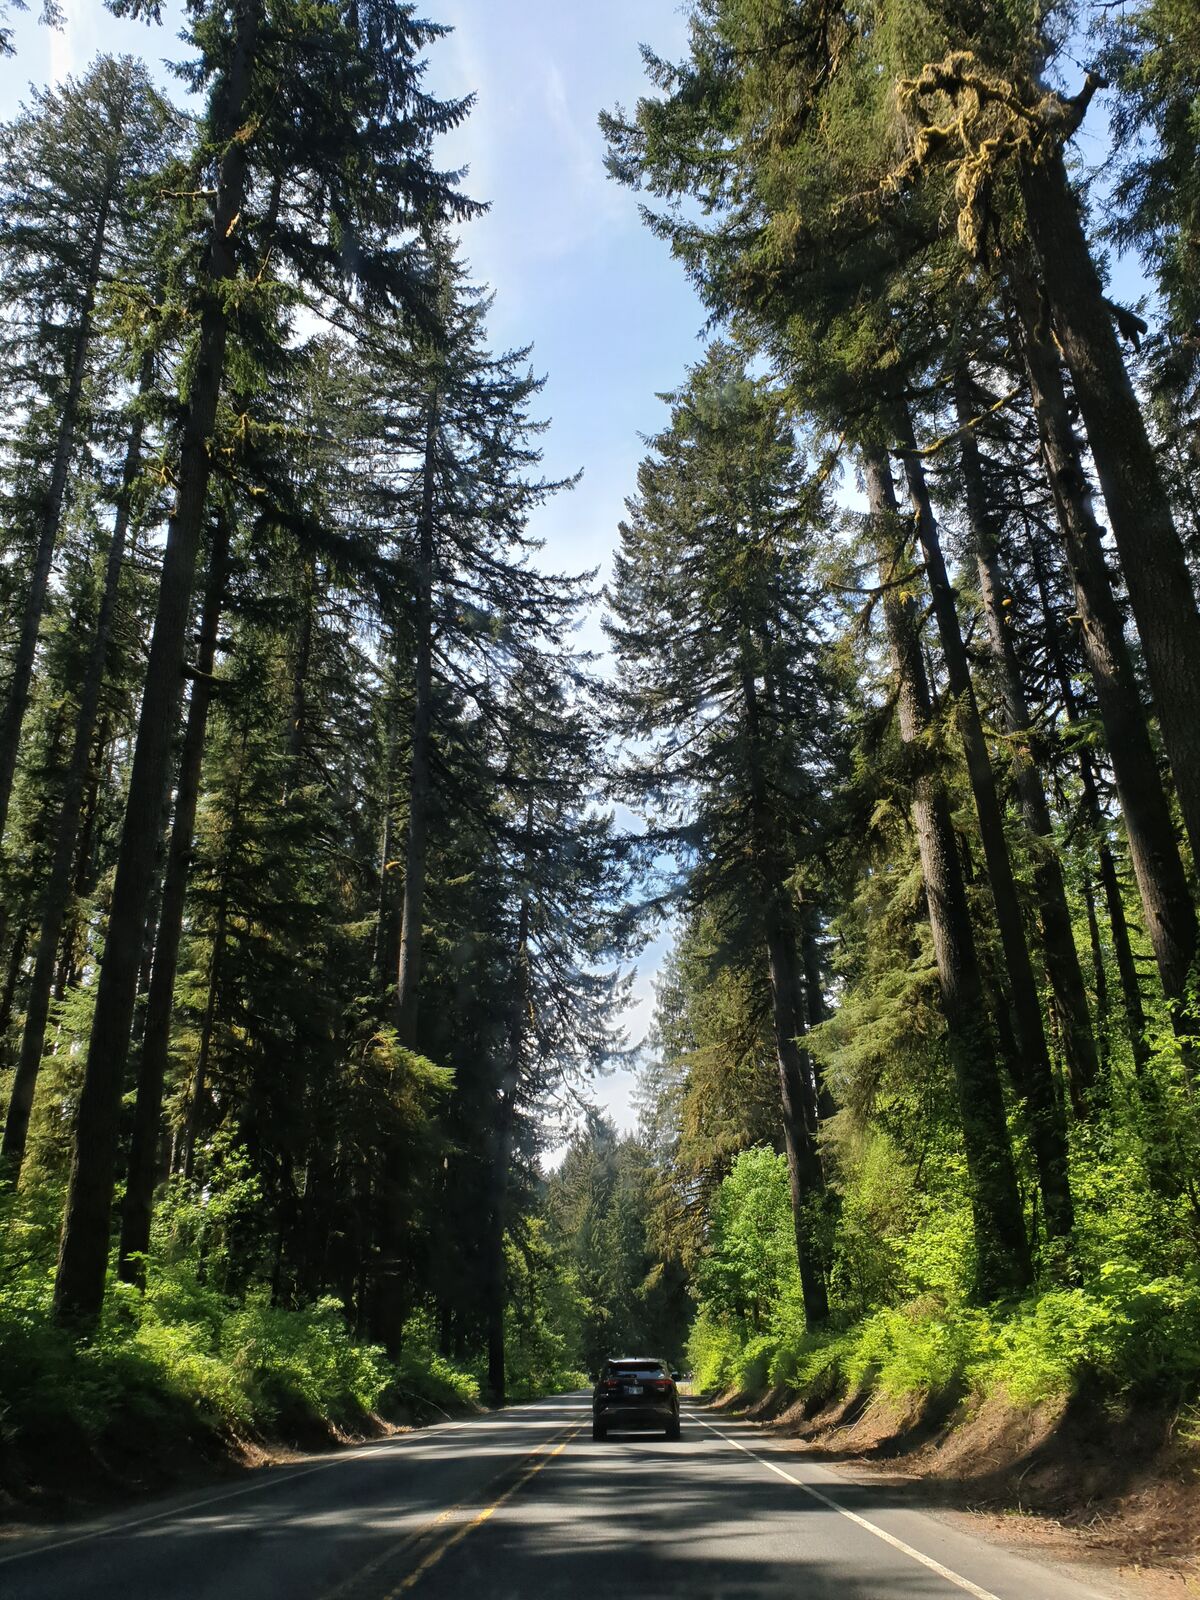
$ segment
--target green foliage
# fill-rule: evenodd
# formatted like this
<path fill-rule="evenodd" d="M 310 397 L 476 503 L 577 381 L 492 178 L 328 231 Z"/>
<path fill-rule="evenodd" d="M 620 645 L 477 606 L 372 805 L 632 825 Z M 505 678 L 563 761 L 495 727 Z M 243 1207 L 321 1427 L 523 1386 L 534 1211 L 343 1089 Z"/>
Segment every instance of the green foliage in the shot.
<path fill-rule="evenodd" d="M 702 1307 L 692 1325 L 687 1344 L 687 1358 L 693 1381 L 698 1391 L 720 1390 L 732 1386 L 741 1386 L 743 1373 L 743 1343 L 736 1328 L 722 1321 Z"/>
<path fill-rule="evenodd" d="M 577 1287 L 577 1276 L 568 1258 L 551 1248 L 544 1219 L 534 1215 L 524 1226 L 519 1241 L 510 1235 L 505 1242 L 508 1296 L 505 1314 L 506 1391 L 512 1398 L 527 1398 L 586 1386 L 588 1379 L 581 1360 L 580 1331 L 589 1306 Z"/>
<path fill-rule="evenodd" d="M 654 1173 L 644 1146 L 635 1138 L 618 1139 L 611 1125 L 597 1116 L 575 1138 L 559 1168 L 546 1185 L 547 1240 L 567 1274 L 576 1307 L 576 1333 L 570 1361 L 592 1376 L 609 1356 L 647 1354 L 674 1361 L 683 1347 L 687 1310 L 678 1263 L 660 1260 L 648 1235 L 647 1220 Z"/>
<path fill-rule="evenodd" d="M 1178 329 L 1188 328 L 1200 311 L 1200 292 L 1197 281 L 1200 264 L 1200 164 L 1195 153 L 1200 145 L 1200 20 L 1190 0 L 1150 0 L 1108 17 L 1108 66 L 1123 91 L 1114 101 L 1115 130 L 1120 154 L 1113 232 L 1121 245 L 1137 244 L 1158 279 Z"/>
<path fill-rule="evenodd" d="M 527 520 L 563 482 L 542 477 L 528 348 L 490 349 L 491 296 L 456 257 L 449 227 L 480 210 L 434 162 L 435 137 L 457 126 L 470 106 L 423 92 L 424 52 L 445 30 L 386 0 L 366 20 L 355 5 L 223 8 L 187 6 L 192 63 L 178 70 L 208 109 L 185 120 L 158 97 L 138 62 L 101 59 L 85 81 L 45 92 L 0 132 L 0 272 L 12 315 L 0 341 L 14 412 L 0 432 L 0 618 L 20 621 L 51 469 L 64 495 L 60 537 L 37 569 L 51 574 L 13 806 L 0 854 L 0 1089 L 10 1101 L 12 1044 L 47 1034 L 29 1136 L 3 1175 L 21 1179 L 5 1281 L 40 1282 L 54 1259 L 89 1257 L 89 1330 L 102 1293 L 116 1298 L 92 1349 L 129 1357 L 118 1383 L 169 1395 L 232 1428 L 286 1428 L 303 1416 L 341 1421 L 403 1393 L 423 1407 L 472 1401 L 486 1334 L 505 1316 L 523 1392 L 576 1377 L 579 1295 L 548 1256 L 506 1290 L 494 1246 L 506 1229 L 532 1259 L 543 1117 L 565 1082 L 577 1087 L 615 1049 L 612 915 L 622 858 L 594 792 L 598 711 L 575 631 L 586 584 L 541 570 Z M 159 615 L 179 646 L 179 682 L 189 731 L 171 794 L 172 866 L 155 865 L 137 1020 L 104 1056 L 127 1091 L 101 1130 L 92 1121 L 97 997 L 128 991 L 134 939 L 108 939 L 115 867 L 146 859 L 149 832 L 125 828 L 139 724 L 152 725 L 143 647 L 155 610 L 169 496 L 196 512 L 174 522 Z M 64 1190 L 112 1136 L 94 1210 L 107 1210 L 136 1124 L 118 1271 L 150 1283 L 144 1300 L 104 1279 L 105 1237 L 81 1244 L 62 1226 Z M 395 1027 L 402 899 L 420 878 L 421 975 L 411 1039 Z M 414 798 L 406 787 L 419 721 L 431 726 L 434 794 L 419 869 L 404 860 Z M 114 518 L 128 510 L 128 556 L 108 650 L 97 646 L 98 594 Z M 61 807 L 79 856 L 54 926 L 42 925 L 45 880 Z M 82 734 L 84 797 L 61 806 L 83 683 L 100 707 Z M 65 452 L 67 374 L 86 330 L 75 443 Z M 418 618 L 425 611 L 431 698 L 417 711 Z M 388 1349 L 393 1365 L 340 1335 L 343 1319 Z M 180 461 L 189 416 L 206 435 L 205 449 Z M 14 737 L 9 625 L 0 667 Z M 320 333 L 298 327 L 299 306 L 329 311 Z M 209 248 L 223 196 L 230 202 L 222 244 Z M 47 1029 L 30 997 L 54 986 Z"/>
<path fill-rule="evenodd" d="M 94 1445 L 136 1422 L 152 1435 L 141 1442 L 149 1455 L 174 1432 L 189 1437 L 205 1431 L 227 1437 L 309 1437 L 328 1426 L 360 1427 L 376 1409 L 469 1406 L 478 1400 L 478 1382 L 434 1351 L 427 1318 L 409 1322 L 399 1362 L 391 1364 L 380 1349 L 354 1340 L 340 1304 L 329 1296 L 297 1309 L 273 1305 L 260 1289 L 239 1302 L 202 1279 L 192 1258 L 152 1272 L 145 1295 L 118 1283 L 110 1294 L 104 1321 L 92 1342 L 80 1346 L 53 1324 L 50 1314 L 51 1278 L 44 1272 L 10 1278 L 0 1298 L 0 1429 L 16 1448 L 39 1432 L 68 1430 Z"/>
<path fill-rule="evenodd" d="M 698 1387 L 712 1389 L 787 1386 L 817 1405 L 840 1395 L 873 1392 L 903 1404 L 920 1404 L 934 1396 L 1003 1394 L 1016 1405 L 1032 1405 L 1087 1390 L 1108 1395 L 1193 1390 L 1200 1381 L 1200 1269 L 1186 1240 L 1187 1202 L 1157 1193 L 1136 1155 L 1131 1120 L 1106 1141 L 1094 1134 L 1078 1157 L 1083 1282 L 1070 1288 L 1048 1287 L 1015 1304 L 978 1307 L 968 1301 L 970 1225 L 960 1174 L 950 1169 L 923 1191 L 895 1143 L 876 1130 L 842 1152 L 843 1203 L 834 1284 L 840 1291 L 841 1327 L 816 1336 L 806 1333 L 794 1289 L 795 1266 L 783 1261 L 780 1236 L 786 1215 L 787 1177 L 783 1159 L 758 1149 L 741 1155 L 715 1198 L 707 1253 L 695 1277 L 700 1303 L 687 1349 Z"/>
<path fill-rule="evenodd" d="M 794 1313 L 800 1292 L 786 1158 L 768 1149 L 757 1148 L 741 1153 L 717 1192 L 711 1214 L 708 1249 L 696 1273 L 696 1288 L 701 1300 L 719 1314 L 759 1335 L 781 1314 Z"/>
<path fill-rule="evenodd" d="M 426 1310 L 414 1314 L 404 1325 L 400 1351 L 391 1380 L 401 1397 L 430 1403 L 437 1409 L 453 1406 L 473 1406 L 479 1399 L 479 1385 L 475 1376 L 460 1369 L 437 1349 L 432 1320 Z"/>
<path fill-rule="evenodd" d="M 470 282 L 450 230 L 477 210 L 432 156 L 470 106 L 424 94 L 424 53 L 445 31 L 401 5 L 188 2 L 186 83 L 209 98 L 200 118 L 177 116 L 135 61 L 101 61 L 0 128 L 0 360 L 13 399 L 0 434 L 0 632 L 29 646 L 2 652 L 10 745 L 24 735 L 0 859 L 0 1064 L 4 1089 L 40 961 L 55 994 L 20 1186 L 0 1196 L 0 1427 L 13 1441 L 56 1428 L 95 1444 L 124 1433 L 298 1434 L 402 1405 L 409 1414 L 476 1404 L 482 1380 L 522 1397 L 579 1384 L 611 1353 L 679 1356 L 685 1343 L 701 1388 L 788 1385 L 815 1401 L 866 1390 L 905 1404 L 963 1392 L 1032 1404 L 1080 1390 L 1194 1389 L 1200 1376 L 1200 1130 L 1190 1064 L 1155 983 L 1127 849 L 1055 515 L 1069 485 L 1037 464 L 1037 402 L 1009 333 L 1014 263 L 1054 287 L 1020 235 L 1033 125 L 1057 149 L 1074 107 L 1013 64 L 1041 60 L 1052 82 L 1069 6 L 869 0 L 855 11 L 797 0 L 696 0 L 683 64 L 646 57 L 656 97 L 605 121 L 614 171 L 663 205 L 654 218 L 727 330 L 671 393 L 629 502 L 607 603 L 617 671 L 599 687 L 573 641 L 588 582 L 540 570 L 528 519 L 570 480 L 544 479 L 528 348 L 490 348 L 490 292 Z M 1036 937 L 1040 865 L 1059 855 L 1104 1064 L 1096 1082 L 1068 1084 L 1075 1233 L 1050 1251 L 1008 1017 L 1010 984 L 942 654 L 922 617 L 925 572 L 884 562 L 832 499 L 844 445 L 886 444 L 912 416 L 937 505 L 1019 887 Z M 1110 225 L 1155 271 L 1171 324 L 1149 339 L 1143 372 L 1168 487 L 1200 543 L 1195 487 L 1199 45 L 1193 0 L 1137 0 L 1107 24 L 1119 139 Z M 49 1289 L 68 1181 L 114 1134 L 91 1191 L 107 1205 L 136 1117 L 123 1037 L 100 1050 L 96 1000 L 122 965 L 130 996 L 164 971 L 172 1015 L 165 1089 L 147 1089 L 144 1147 L 170 1144 L 172 1177 L 157 1189 L 144 1292 L 110 1284 L 103 1318 L 79 1340 L 52 1320 Z M 189 718 L 212 686 L 194 819 L 165 769 L 145 793 L 170 792 L 189 878 L 136 974 L 146 910 L 113 893 L 115 867 L 161 881 L 149 826 L 121 844 L 140 718 L 164 737 L 198 603 L 190 573 L 203 522 L 229 534 L 212 671 L 189 672 Z M 977 1242 L 943 1008 L 957 974 L 980 999 L 979 1034 L 999 1079 L 989 1154 L 1014 1158 L 1039 1285 L 1019 1303 L 973 1305 Z M 612 1024 L 628 862 L 640 865 L 648 910 L 682 909 L 631 1139 L 593 1116 L 547 1178 L 547 1118 L 619 1049 Z M 927 771 L 949 806 L 940 846 L 967 884 L 955 961 L 937 944 L 911 819 Z M 897 735 L 897 683 L 879 617 L 895 588 L 913 605 L 932 712 L 920 740 Z M 38 931 L 77 713 L 95 688 L 68 908 Z M 192 528 L 161 615 L 179 639 L 171 671 L 143 678 L 169 498 Z M 115 508 L 132 512 L 111 640 L 93 634 Z M 974 563 L 986 544 L 1008 574 L 1012 667 Z M 105 1114 L 78 1115 L 91 1051 L 116 1085 Z M 963 496 L 959 435 L 978 440 L 981 508 Z M 622 840 L 602 808 L 616 794 L 641 810 L 645 831 Z M 157 0 L 109 0 L 114 12 L 157 17 Z M 1019 781 L 1043 773 L 1043 827 Z M 617 772 L 598 774 L 605 732 L 621 745 Z M 402 941 L 417 992 L 397 995 Z"/>

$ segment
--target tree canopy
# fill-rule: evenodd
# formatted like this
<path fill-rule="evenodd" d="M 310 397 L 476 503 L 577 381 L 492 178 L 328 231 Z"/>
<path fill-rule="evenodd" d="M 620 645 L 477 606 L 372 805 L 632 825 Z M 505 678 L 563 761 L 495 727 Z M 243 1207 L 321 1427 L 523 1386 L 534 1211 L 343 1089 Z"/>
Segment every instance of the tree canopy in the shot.
<path fill-rule="evenodd" d="M 81 75 L 38 90 L 0 128 L 0 1013 L 0 1409 L 19 1435 L 55 1405 L 95 1431 L 118 1426 L 127 1387 L 186 1369 L 190 1406 L 271 1425 L 293 1404 L 351 1420 L 413 1392 L 437 1403 L 577 1385 L 615 1353 L 688 1360 L 704 1385 L 995 1385 L 1034 1399 L 1096 1374 L 1109 1389 L 1198 1384 L 1197 851 L 1200 846 L 1200 273 L 1200 35 L 1188 0 L 985 5 L 935 0 L 692 0 L 683 60 L 645 49 L 646 95 L 600 114 L 610 171 L 699 292 L 712 321 L 648 437 L 605 570 L 564 572 L 535 519 L 579 481 L 542 468 L 544 381 L 529 343 L 494 344 L 495 293 L 469 271 L 471 223 L 487 207 L 440 153 L 472 108 L 427 86 L 447 28 L 397 0 L 189 0 L 179 107 L 140 60 L 101 56 Z M 653 935 L 668 945 L 647 1038 L 627 1037 L 630 965 Z M 1113 250 L 1140 261 L 1146 294 L 1124 305 Z M 1079 135 L 1097 126 L 1109 159 L 1089 174 Z M 115 13 L 157 23 L 156 0 L 112 0 Z M 584 619 L 600 618 L 608 652 L 580 648 Z M 238 1340 L 266 1352 L 247 1378 Z"/>

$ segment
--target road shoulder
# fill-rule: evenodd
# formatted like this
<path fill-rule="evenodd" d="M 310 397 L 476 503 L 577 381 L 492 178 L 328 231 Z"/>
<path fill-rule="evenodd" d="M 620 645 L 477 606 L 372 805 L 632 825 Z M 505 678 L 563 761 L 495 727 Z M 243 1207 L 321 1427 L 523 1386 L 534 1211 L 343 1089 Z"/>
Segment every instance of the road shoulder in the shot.
<path fill-rule="evenodd" d="M 869 1399 L 838 1402 L 811 1416 L 795 1398 L 777 1390 L 768 1396 L 724 1396 L 716 1402 L 716 1413 L 753 1422 L 774 1445 L 817 1462 L 849 1483 L 887 1485 L 889 1495 L 986 1541 L 1075 1574 L 1081 1581 L 1108 1594 L 1156 1600 L 1200 1595 L 1200 1453 L 1178 1446 L 1166 1415 L 1146 1409 L 1120 1413 L 1074 1401 L 1024 1412 L 997 1403 L 970 1409 L 965 1405 L 934 1419 Z"/>

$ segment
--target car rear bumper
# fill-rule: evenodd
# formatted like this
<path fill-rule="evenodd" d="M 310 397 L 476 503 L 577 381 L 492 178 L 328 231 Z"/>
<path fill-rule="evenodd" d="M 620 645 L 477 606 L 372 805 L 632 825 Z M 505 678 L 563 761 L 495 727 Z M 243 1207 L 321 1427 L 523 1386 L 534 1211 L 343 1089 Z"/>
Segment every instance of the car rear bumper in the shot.
<path fill-rule="evenodd" d="M 607 1426 L 637 1428 L 661 1428 L 673 1424 L 677 1417 L 677 1410 L 668 1402 L 652 1403 L 636 1402 L 618 1403 L 596 1407 L 593 1412 L 593 1419 Z"/>

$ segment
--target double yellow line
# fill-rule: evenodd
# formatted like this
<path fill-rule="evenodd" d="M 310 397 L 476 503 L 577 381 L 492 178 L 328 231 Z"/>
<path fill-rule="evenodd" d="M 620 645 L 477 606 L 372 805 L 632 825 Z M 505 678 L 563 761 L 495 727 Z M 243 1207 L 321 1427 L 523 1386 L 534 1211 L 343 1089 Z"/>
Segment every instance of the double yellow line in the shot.
<path fill-rule="evenodd" d="M 504 1504 L 566 1448 L 569 1443 L 582 1429 L 575 1427 L 551 1450 L 538 1456 L 513 1483 L 472 1519 L 456 1528 L 428 1551 L 418 1564 L 385 1599 L 392 1600 L 412 1589 L 429 1570 L 434 1566 L 456 1545 L 472 1532 L 486 1523 Z M 445 1513 L 426 1532 L 430 1531 L 449 1513 Z"/>
<path fill-rule="evenodd" d="M 439 1539 L 434 1540 L 438 1530 L 461 1514 L 472 1501 L 464 1499 L 447 1508 L 423 1526 L 359 1570 L 351 1577 L 325 1596 L 325 1600 L 355 1600 L 356 1595 L 365 1600 L 364 1585 L 383 1568 L 392 1565 L 398 1558 L 426 1545 L 430 1546 L 418 1562 L 398 1584 L 382 1593 L 375 1591 L 370 1600 L 393 1600 L 413 1589 L 423 1576 L 442 1559 L 444 1555 L 476 1529 L 484 1525 L 504 1504 L 566 1448 L 573 1438 L 581 1432 L 581 1426 L 573 1426 L 563 1436 L 553 1435 L 533 1452 L 525 1468 L 511 1484 L 469 1520 L 454 1527 Z M 493 1484 L 508 1476 L 509 1468 L 490 1480 Z"/>

